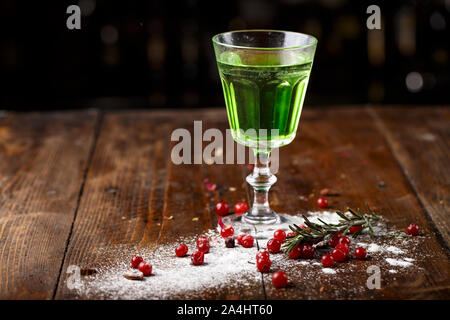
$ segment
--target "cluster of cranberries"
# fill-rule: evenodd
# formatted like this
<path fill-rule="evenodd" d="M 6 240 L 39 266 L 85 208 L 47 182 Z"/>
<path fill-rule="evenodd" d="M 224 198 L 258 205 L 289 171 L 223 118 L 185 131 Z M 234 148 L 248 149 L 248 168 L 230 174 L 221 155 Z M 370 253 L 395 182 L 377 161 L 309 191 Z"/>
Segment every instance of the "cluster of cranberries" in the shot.
<path fill-rule="evenodd" d="M 267 272 L 270 270 L 271 264 L 270 255 L 268 251 L 264 250 L 260 250 L 256 255 L 256 263 L 257 269 L 261 272 Z M 272 282 L 274 286 L 278 288 L 282 288 L 287 286 L 288 278 L 286 274 L 282 271 L 277 271 L 272 274 Z"/>
<path fill-rule="evenodd" d="M 209 240 L 206 236 L 201 236 L 197 238 L 196 243 L 197 247 L 197 251 L 192 254 L 191 257 L 191 261 L 193 265 L 200 265 L 204 263 L 204 254 L 208 253 L 210 249 L 210 245 Z M 185 245 L 184 243 L 179 245 L 179 246 L 175 248 L 175 252 L 176 256 L 181 257 L 182 257 L 186 256 L 188 252 L 188 248 L 186 244 Z"/>
<path fill-rule="evenodd" d="M 133 268 L 137 268 L 140 272 L 141 271 L 144 276 L 150 276 L 152 272 L 152 265 L 149 263 L 145 262 L 141 256 L 136 256 L 133 256 L 131 260 L 131 264 Z"/>
<path fill-rule="evenodd" d="M 219 201 L 215 206 L 215 212 L 220 216 L 224 216 L 228 214 L 230 209 L 228 204 L 223 201 Z M 244 202 L 239 202 L 234 205 L 234 212 L 237 214 L 242 214 L 248 211 L 248 205 Z"/>
<path fill-rule="evenodd" d="M 260 250 L 256 255 L 256 263 L 257 269 L 261 272 L 267 272 L 270 270 L 271 264 L 270 255 L 268 251 L 264 250 Z"/>
<path fill-rule="evenodd" d="M 336 232 L 330 240 L 329 243 L 334 248 L 330 254 L 325 254 L 321 259 L 322 265 L 325 267 L 329 267 L 333 265 L 336 261 L 339 262 L 345 261 L 349 256 L 350 252 L 350 245 L 351 241 L 349 237 L 343 235 L 339 232 Z M 354 255 L 358 259 L 365 259 L 367 254 L 365 248 L 359 247 L 355 249 Z M 350 229 L 350 233 L 354 233 L 360 230 L 362 228 L 359 226 L 355 226 Z"/>
<path fill-rule="evenodd" d="M 268 272 L 271 266 L 270 253 L 275 254 L 280 252 L 281 248 L 282 242 L 284 242 L 287 236 L 284 230 L 276 230 L 274 233 L 274 237 L 267 242 L 267 250 L 261 250 L 257 253 L 256 258 L 256 265 L 257 269 L 261 272 Z M 282 271 L 277 271 L 272 274 L 272 284 L 278 288 L 282 288 L 287 286 L 288 278 L 286 274 Z M 292 236 L 290 233 L 288 236 Z"/>
<path fill-rule="evenodd" d="M 239 244 L 245 248 L 249 248 L 253 247 L 254 243 L 254 239 L 251 235 L 241 234 L 236 238 L 236 239 L 238 243 Z"/>
<path fill-rule="evenodd" d="M 204 236 L 199 236 L 196 241 L 197 249 L 198 250 L 191 255 L 191 260 L 193 265 L 200 265 L 204 263 L 204 255 L 210 252 L 210 243 L 208 238 Z M 231 226 L 227 226 L 222 229 L 222 235 L 225 239 L 226 247 L 234 247 L 234 239 L 233 235 L 234 231 Z M 244 247 L 247 248 L 253 247 L 254 243 L 254 238 L 250 235 L 242 234 L 236 238 L 238 243 Z M 187 255 L 188 251 L 188 248 L 186 244 L 180 244 L 175 250 L 175 254 L 179 257 L 183 257 Z M 230 244 L 228 240 L 233 240 L 233 245 Z"/>

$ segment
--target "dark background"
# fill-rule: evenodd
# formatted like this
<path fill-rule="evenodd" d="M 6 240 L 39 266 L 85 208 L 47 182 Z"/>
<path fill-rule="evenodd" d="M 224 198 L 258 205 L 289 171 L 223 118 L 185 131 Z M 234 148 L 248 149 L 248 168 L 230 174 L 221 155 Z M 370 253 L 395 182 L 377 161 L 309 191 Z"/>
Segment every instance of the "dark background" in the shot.
<path fill-rule="evenodd" d="M 215 62 L 211 39 L 214 34 L 230 30 L 257 28 L 279 29 L 308 33 L 317 37 L 319 41 L 306 100 L 307 105 L 340 105 L 373 103 L 388 104 L 448 104 L 450 84 L 449 73 L 450 49 L 450 0 L 397 1 L 297 0 L 270 1 L 266 0 L 219 1 L 215 0 L 153 1 L 127 1 L 81 0 L 48 2 L 44 1 L 25 2 L 10 0 L 0 0 L 0 74 L 1 80 L 0 109 L 35 110 L 78 108 L 182 108 L 223 106 L 224 102 Z M 81 30 L 68 30 L 66 26 L 66 8 L 73 3 L 79 5 L 82 11 Z M 380 5 L 383 24 L 382 30 L 367 30 L 367 7 L 372 4 Z"/>

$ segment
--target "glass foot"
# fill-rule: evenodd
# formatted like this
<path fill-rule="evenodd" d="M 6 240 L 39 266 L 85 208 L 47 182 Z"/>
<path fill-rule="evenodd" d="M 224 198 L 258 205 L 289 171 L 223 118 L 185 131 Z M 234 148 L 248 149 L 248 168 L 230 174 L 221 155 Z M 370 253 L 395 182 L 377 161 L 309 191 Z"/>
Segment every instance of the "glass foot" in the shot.
<path fill-rule="evenodd" d="M 263 215 L 254 215 L 249 212 L 245 213 L 242 217 L 242 221 L 245 223 L 257 225 L 260 224 L 279 224 L 280 222 L 280 218 L 278 214 L 273 211 L 266 213 Z"/>

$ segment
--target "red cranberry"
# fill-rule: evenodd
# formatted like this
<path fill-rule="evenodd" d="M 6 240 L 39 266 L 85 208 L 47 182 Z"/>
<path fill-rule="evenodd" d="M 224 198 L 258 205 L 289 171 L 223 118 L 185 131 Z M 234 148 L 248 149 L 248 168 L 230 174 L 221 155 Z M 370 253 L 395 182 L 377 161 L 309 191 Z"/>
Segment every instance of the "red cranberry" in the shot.
<path fill-rule="evenodd" d="M 234 212 L 237 214 L 242 214 L 248 211 L 248 205 L 244 202 L 239 202 L 234 205 Z"/>
<path fill-rule="evenodd" d="M 191 260 L 193 265 L 199 265 L 203 264 L 204 260 L 204 253 L 200 251 L 197 251 L 191 255 Z"/>
<path fill-rule="evenodd" d="M 323 197 L 319 197 L 317 200 L 317 205 L 321 208 L 326 208 L 328 207 L 328 203 L 327 199 Z"/>
<path fill-rule="evenodd" d="M 365 249 L 361 247 L 359 247 L 355 249 L 355 254 L 356 258 L 360 259 L 364 259 L 365 258 L 367 254 Z"/>
<path fill-rule="evenodd" d="M 286 235 L 285 231 L 284 231 L 280 229 L 281 230 L 276 230 L 274 233 L 274 238 L 280 240 L 278 241 L 282 242 L 285 240 L 286 236 Z"/>
<path fill-rule="evenodd" d="M 274 286 L 278 288 L 282 288 L 287 286 L 288 278 L 286 274 L 282 271 L 277 271 L 273 273 L 272 278 L 272 282 Z"/>
<path fill-rule="evenodd" d="M 267 243 L 267 249 L 268 249 L 270 253 L 278 253 L 280 251 L 281 247 L 281 241 L 277 239 L 270 239 Z"/>
<path fill-rule="evenodd" d="M 215 212 L 220 216 L 224 216 L 228 214 L 229 212 L 229 207 L 227 203 L 222 201 L 220 202 L 218 202 L 215 207 Z"/>
<path fill-rule="evenodd" d="M 131 264 L 133 268 L 138 268 L 140 263 L 143 262 L 143 258 L 140 256 L 133 256 L 131 260 Z"/>
<path fill-rule="evenodd" d="M 286 238 L 290 238 L 295 236 L 298 234 L 294 232 L 289 232 L 286 236 Z"/>
<path fill-rule="evenodd" d="M 253 246 L 254 242 L 254 238 L 250 235 L 247 235 L 242 238 L 242 246 L 246 248 L 254 247 Z"/>
<path fill-rule="evenodd" d="M 349 230 L 350 233 L 353 234 L 354 234 L 359 231 L 362 227 L 363 226 L 352 226 Z"/>
<path fill-rule="evenodd" d="M 200 251 L 205 254 L 209 252 L 210 248 L 210 246 L 209 242 L 200 242 L 198 246 L 197 245 L 198 251 Z"/>
<path fill-rule="evenodd" d="M 419 228 L 417 224 L 409 224 L 406 229 L 407 233 L 413 236 L 415 236 L 419 234 Z"/>
<path fill-rule="evenodd" d="M 339 238 L 343 235 L 339 232 L 338 232 L 334 234 L 332 238 L 331 238 L 329 242 L 330 246 L 335 247 L 339 242 Z"/>
<path fill-rule="evenodd" d="M 307 243 L 302 243 L 300 247 L 301 255 L 301 257 L 306 258 L 308 259 L 313 257 L 315 252 L 314 248 L 311 244 Z"/>
<path fill-rule="evenodd" d="M 332 252 L 332 257 L 333 257 L 335 261 L 341 262 L 345 260 L 347 256 L 344 251 L 335 248 Z"/>
<path fill-rule="evenodd" d="M 259 259 L 270 259 L 270 256 L 268 251 L 264 250 L 260 250 L 256 255 L 256 259 L 258 260 Z"/>
<path fill-rule="evenodd" d="M 225 238 L 226 238 L 230 237 L 234 235 L 234 230 L 232 226 L 230 225 L 231 226 L 226 226 L 226 227 L 221 229 L 221 233 L 220 231 L 222 237 Z"/>
<path fill-rule="evenodd" d="M 292 259 L 296 259 L 300 257 L 301 255 L 301 247 L 302 246 L 298 245 L 297 246 L 293 248 L 293 250 L 289 252 L 289 257 Z"/>
<path fill-rule="evenodd" d="M 256 262 L 257 268 L 260 272 L 268 272 L 270 269 L 271 263 L 270 259 L 266 258 L 268 259 L 260 258 L 262 259 L 257 259 L 257 264 Z"/>
<path fill-rule="evenodd" d="M 244 234 L 239 234 L 241 235 L 237 236 L 236 241 L 237 239 L 238 244 L 242 245 L 242 241 L 243 237 L 247 236 Z"/>
<path fill-rule="evenodd" d="M 329 267 L 333 265 L 335 261 L 334 260 L 333 256 L 329 254 L 326 254 L 322 256 L 321 261 L 323 266 L 325 267 Z"/>
<path fill-rule="evenodd" d="M 139 271 L 141 271 L 142 272 L 144 276 L 149 276 L 152 272 L 152 265 L 143 261 L 143 262 L 140 263 L 138 267 Z"/>
<path fill-rule="evenodd" d="M 338 241 L 338 243 L 342 243 L 348 245 L 346 246 L 350 246 L 351 241 L 349 237 L 345 236 L 341 236 Z"/>
<path fill-rule="evenodd" d="M 188 250 L 188 248 L 186 244 L 182 244 L 178 246 L 175 250 L 176 255 L 179 257 L 183 257 L 187 254 Z"/>
<path fill-rule="evenodd" d="M 343 243 L 338 243 L 335 248 L 336 249 L 342 250 L 345 254 L 347 257 L 349 254 L 349 246 Z"/>
<path fill-rule="evenodd" d="M 205 236 L 201 236 L 197 238 L 196 242 L 197 248 L 198 246 L 201 242 L 208 242 L 209 244 L 209 239 Z"/>
<path fill-rule="evenodd" d="M 310 232 L 311 234 L 310 227 L 303 225 L 301 225 L 300 228 L 306 230 L 309 234 Z"/>

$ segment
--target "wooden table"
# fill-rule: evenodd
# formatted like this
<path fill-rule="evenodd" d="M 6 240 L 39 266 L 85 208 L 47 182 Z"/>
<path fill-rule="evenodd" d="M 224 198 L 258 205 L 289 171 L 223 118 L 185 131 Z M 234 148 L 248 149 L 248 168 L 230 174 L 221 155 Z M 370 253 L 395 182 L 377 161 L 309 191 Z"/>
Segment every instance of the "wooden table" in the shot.
<path fill-rule="evenodd" d="M 42 113 L 2 113 L 0 120 L 0 299 L 59 299 L 76 298 L 64 284 L 68 265 L 89 265 L 97 263 L 100 249 L 116 243 L 144 246 L 154 246 L 171 241 L 177 235 L 193 235 L 213 227 L 218 222 L 211 206 L 223 196 L 231 203 L 242 200 L 249 201 L 250 192 L 244 180 L 248 170 L 244 165 L 174 165 L 170 160 L 170 134 L 176 128 L 186 128 L 192 131 L 194 120 L 203 120 L 203 131 L 209 127 L 228 128 L 224 109 L 204 110 L 125 111 L 103 112 L 98 110 Z M 237 297 L 248 299 L 281 299 L 372 298 L 429 299 L 450 298 L 449 260 L 450 228 L 449 204 L 450 160 L 450 109 L 446 107 L 382 107 L 361 106 L 344 108 L 305 108 L 299 127 L 299 133 L 294 142 L 280 150 L 281 161 L 278 179 L 270 193 L 272 208 L 284 212 L 304 212 L 318 209 L 314 201 L 302 201 L 298 195 L 311 195 L 314 200 L 321 188 L 330 187 L 340 195 L 329 198 L 331 208 L 362 207 L 367 203 L 401 230 L 410 222 L 418 223 L 425 237 L 421 245 L 424 254 L 421 271 L 398 278 L 380 290 L 357 293 L 345 292 L 340 296 L 333 295 L 333 285 L 330 290 L 298 283 L 302 290 L 295 289 L 296 276 L 292 277 L 294 289 L 277 290 L 267 283 L 271 281 L 265 276 Z M 202 180 L 212 176 L 219 187 L 210 199 Z M 198 298 L 229 298 L 226 292 L 206 293 L 198 292 Z M 227 194 L 222 186 L 234 186 L 237 191 Z"/>

